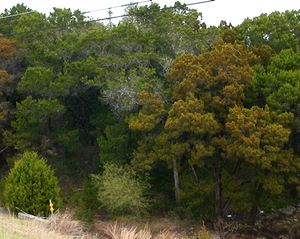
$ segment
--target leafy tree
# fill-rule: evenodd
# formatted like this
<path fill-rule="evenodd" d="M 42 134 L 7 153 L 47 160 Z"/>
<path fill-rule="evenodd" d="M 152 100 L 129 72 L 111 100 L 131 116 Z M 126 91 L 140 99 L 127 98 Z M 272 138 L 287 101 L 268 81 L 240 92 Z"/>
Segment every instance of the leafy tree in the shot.
<path fill-rule="evenodd" d="M 198 202 L 211 203 L 217 216 L 222 215 L 231 203 L 241 202 L 243 198 L 249 198 L 252 204 L 252 211 L 254 216 L 259 203 L 265 203 L 260 207 L 276 207 L 278 201 L 272 199 L 272 193 L 283 194 L 285 187 L 291 180 L 286 178 L 295 178 L 299 160 L 293 154 L 291 148 L 286 147 L 291 132 L 288 128 L 293 119 L 292 114 L 277 115 L 268 109 L 254 108 L 250 110 L 243 108 L 244 92 L 245 87 L 250 85 L 249 64 L 257 61 L 250 53 L 239 51 L 240 54 L 245 54 L 244 63 L 236 58 L 229 57 L 230 53 L 225 50 L 227 43 L 221 49 L 219 58 L 211 51 L 208 58 L 205 53 L 199 62 L 197 58 L 186 58 L 186 62 L 195 62 L 186 69 L 180 60 L 174 63 L 175 69 L 170 74 L 175 83 L 173 93 L 176 98 L 181 99 L 188 96 L 188 92 L 192 92 L 204 101 L 204 108 L 207 112 L 211 112 L 221 127 L 219 131 L 214 132 L 211 128 L 207 133 L 203 132 L 196 139 L 203 137 L 204 147 L 200 148 L 199 153 L 194 155 L 197 161 L 193 160 L 193 155 L 187 157 L 194 175 L 201 175 L 203 179 L 194 176 L 194 184 L 191 180 L 191 173 L 183 171 L 182 186 L 182 198 L 191 208 L 197 205 L 196 200 L 191 201 L 194 196 L 202 199 Z M 237 147 L 243 147 L 239 152 L 246 153 L 253 148 L 240 141 L 233 144 L 235 134 L 242 137 L 247 142 L 256 146 L 249 158 L 245 154 L 241 157 L 235 154 L 239 151 Z M 240 109 L 236 114 L 235 123 L 245 127 L 240 133 L 235 129 L 228 135 L 228 128 L 232 119 L 232 114 L 236 109 Z M 256 163 L 269 164 L 267 171 L 264 165 L 259 171 L 258 165 L 250 167 L 247 160 L 254 160 L 255 152 L 257 157 Z M 243 180 L 239 173 L 240 168 L 244 168 L 253 178 Z M 251 192 L 247 195 L 247 182 L 254 182 L 256 179 L 260 182 L 261 187 L 252 185 Z M 226 156 L 226 150 L 231 150 L 234 155 L 229 162 Z M 250 137 L 246 132 L 251 127 L 255 127 L 255 132 Z M 249 112 L 248 121 L 244 120 L 243 112 Z M 257 120 L 257 125 L 251 121 L 257 117 L 262 117 Z M 205 201 L 206 196 L 213 197 L 209 201 Z M 243 186 L 237 188 L 240 179 Z M 207 64 L 201 68 L 194 65 Z M 256 196 L 252 202 L 250 194 Z M 186 138 L 183 142 L 187 143 L 190 138 Z M 270 189 L 281 188 L 275 192 Z M 197 148 L 194 142 L 192 149 Z M 241 175 L 248 175 L 244 171 Z M 213 49 L 216 53 L 219 49 Z M 210 123 L 215 122 L 210 119 Z M 191 125 L 196 125 L 190 121 Z M 193 132 L 197 132 L 195 127 Z M 205 128 L 209 128 L 208 124 Z"/>
<path fill-rule="evenodd" d="M 27 36 L 26 35 L 26 39 L 28 39 L 28 35 L 34 37 L 40 36 L 41 37 L 45 37 L 44 32 L 38 30 L 50 25 L 46 22 L 46 19 L 45 14 L 40 13 L 36 12 L 31 12 L 33 13 L 21 15 L 20 17 L 14 20 L 13 34 L 16 34 L 17 38 L 24 40 L 22 36 L 18 36 L 20 32 L 21 33 L 26 32 Z"/>
<path fill-rule="evenodd" d="M 69 93 L 69 88 L 74 85 L 74 81 L 69 74 L 64 74 L 58 73 L 56 76 L 51 69 L 42 67 L 28 67 L 21 80 L 17 86 L 17 90 L 22 93 L 37 98 L 61 98 Z"/>
<path fill-rule="evenodd" d="M 130 123 L 131 129 L 140 130 L 144 135 L 134 156 L 133 165 L 138 164 L 144 168 L 150 167 L 158 160 L 165 160 L 173 168 L 175 189 L 178 199 L 196 213 L 211 214 L 222 217 L 231 203 L 246 208 L 251 204 L 253 210 L 258 207 L 275 207 L 277 202 L 271 199 L 272 194 L 282 195 L 287 183 L 294 180 L 298 165 L 298 160 L 293 155 L 293 151 L 286 147 L 290 133 L 288 125 L 292 120 L 292 114 L 277 114 L 266 109 L 256 107 L 249 109 L 243 108 L 244 90 L 251 82 L 250 66 L 258 61 L 256 57 L 237 42 L 231 43 L 226 43 L 222 40 L 217 40 L 208 51 L 199 56 L 185 55 L 175 60 L 171 66 L 173 70 L 167 75 L 172 84 L 172 103 L 169 107 L 159 95 L 140 94 L 140 103 L 142 107 L 137 116 L 132 116 Z M 239 141 L 234 137 L 241 137 L 245 142 Z M 243 129 L 230 129 L 234 125 Z M 249 201 L 242 203 L 243 199 L 248 197 Z M 256 196 L 251 199 L 251 194 Z M 200 206 L 206 204 L 205 208 Z"/>
<path fill-rule="evenodd" d="M 299 119 L 300 114 L 299 109 L 299 96 L 298 92 L 299 86 L 299 73 L 300 67 L 299 62 L 300 56 L 299 51 L 294 52 L 291 48 L 286 50 L 283 50 L 270 58 L 270 63 L 265 67 L 258 65 L 253 68 L 254 78 L 250 87 L 248 88 L 246 93 L 248 105 L 258 105 L 262 107 L 263 105 L 268 104 L 271 110 L 278 112 L 278 113 L 289 112 L 293 113 L 295 117 L 292 124 L 292 135 L 290 138 L 290 142 L 293 146 L 294 149 L 297 154 L 299 153 L 298 141 L 299 135 Z"/>
<path fill-rule="evenodd" d="M 82 182 L 82 189 L 80 190 L 79 191 L 76 187 L 75 196 L 72 196 L 72 200 L 71 205 L 75 207 L 75 211 L 76 215 L 80 220 L 84 220 L 92 223 L 95 218 L 95 213 L 99 210 L 100 204 L 98 198 L 98 190 L 96 185 L 95 180 L 91 179 L 92 178 L 85 177 Z"/>
<path fill-rule="evenodd" d="M 206 25 L 200 23 L 201 14 L 194 9 L 190 9 L 186 6 L 177 1 L 172 8 L 167 6 L 161 7 L 157 4 L 152 4 L 149 6 L 145 6 L 139 7 L 137 6 L 129 8 L 128 12 L 131 16 L 127 19 L 123 20 L 125 21 L 129 20 L 134 21 L 136 25 L 140 26 L 142 32 L 143 32 L 151 37 L 151 45 L 155 53 L 157 53 L 166 60 L 164 66 L 165 70 L 170 62 L 182 54 L 189 53 L 196 55 L 200 53 L 220 35 L 220 31 L 216 27 L 206 28 Z"/>
<path fill-rule="evenodd" d="M 223 41 L 227 43 L 231 43 L 234 44 L 234 42 L 238 40 L 237 33 L 234 27 L 230 24 L 228 25 L 226 21 L 221 21 L 219 26 L 219 30 L 220 28 L 222 32 L 222 37 Z"/>
<path fill-rule="evenodd" d="M 16 161 L 5 181 L 4 195 L 5 203 L 13 212 L 17 211 L 16 207 L 30 214 L 44 216 L 49 216 L 49 200 L 52 200 L 56 208 L 60 208 L 61 200 L 59 195 L 60 191 L 58 185 L 58 181 L 53 172 L 44 159 L 35 152 L 28 151 L 23 153 L 22 157 Z"/>
<path fill-rule="evenodd" d="M 65 9 L 55 8 L 54 7 L 53 12 L 50 13 L 49 20 L 50 23 L 55 26 L 62 26 L 71 25 L 75 23 L 82 22 L 84 21 L 85 16 L 78 10 L 77 10 L 73 12 L 69 9 Z"/>
<path fill-rule="evenodd" d="M 0 32 L 5 35 L 13 34 L 13 26 L 17 25 L 17 20 L 22 14 L 23 13 L 32 11 L 33 10 L 29 8 L 22 3 L 23 4 L 18 4 L 9 9 L 5 9 L 3 13 L 0 14 L 1 17 L 6 17 L 0 20 Z M 17 16 L 12 16 L 12 15 L 16 15 Z"/>
<path fill-rule="evenodd" d="M 292 11 L 287 11 L 282 13 L 278 12 L 274 12 L 269 15 L 263 14 L 253 19 L 246 18 L 243 23 L 236 27 L 239 37 L 247 46 L 254 46 L 259 47 L 265 45 L 270 46 L 274 52 L 278 53 L 284 49 L 291 49 L 295 50 L 299 49 L 299 26 L 300 10 L 294 10 Z"/>
<path fill-rule="evenodd" d="M 113 114 L 119 117 L 124 117 L 129 113 L 137 109 L 138 106 L 137 101 L 137 94 L 142 91 L 152 92 L 154 93 L 159 92 L 163 93 L 164 88 L 162 82 L 156 77 L 155 70 L 144 67 L 130 69 L 126 73 L 123 69 L 119 69 L 114 72 L 110 72 L 103 77 L 105 82 L 102 91 L 102 99 L 105 103 L 109 105 Z"/>
<path fill-rule="evenodd" d="M 104 136 L 100 135 L 97 139 L 100 152 L 99 153 L 100 163 L 114 163 L 123 165 L 130 162 L 132 151 L 132 149 L 135 144 L 137 140 L 134 133 L 128 129 L 128 124 L 122 120 L 117 123 L 113 125 L 107 125 L 104 131 Z"/>
<path fill-rule="evenodd" d="M 224 21 L 219 26 L 207 28 L 199 12 L 177 2 L 173 7 L 161 7 L 157 4 L 139 7 L 135 5 L 127 9 L 128 15 L 116 26 L 84 22 L 85 18 L 81 12 L 55 8 L 48 17 L 38 12 L 2 19 L 0 23 L 0 32 L 11 34 L 21 42 L 16 55 L 0 62 L 2 68 L 8 71 L 0 71 L 2 110 L 1 119 L 15 118 L 10 127 L 6 127 L 5 139 L 7 145 L 14 145 L 12 149 L 21 151 L 33 149 L 43 153 L 52 152 L 61 153 L 59 160 L 78 172 L 80 164 L 86 166 L 90 161 L 78 156 L 90 151 L 92 155 L 99 155 L 97 161 L 124 164 L 133 158 L 132 165 L 151 171 L 156 189 L 159 179 L 171 177 L 165 181 L 168 188 L 159 190 L 169 193 L 172 172 L 176 200 L 197 214 L 223 215 L 231 203 L 237 208 L 244 209 L 250 205 L 257 208 L 263 200 L 271 207 L 277 203 L 267 199 L 273 195 L 283 197 L 288 178 L 292 181 L 293 171 L 297 163 L 296 157 L 291 161 L 293 152 L 289 150 L 286 139 L 290 132 L 288 128 L 292 125 L 289 144 L 293 145 L 294 150 L 298 155 L 299 109 L 298 89 L 299 63 L 299 11 L 265 14 L 252 20 L 248 19 L 235 29 Z M 257 156 L 257 161 L 263 162 L 267 157 L 272 158 L 271 166 L 267 168 L 249 161 L 246 154 L 237 158 L 229 149 L 248 144 L 247 137 L 257 131 L 256 140 L 261 142 L 276 132 L 277 144 L 262 143 L 252 150 L 266 154 L 265 158 Z M 18 5 L 1 15 L 5 16 L 32 10 L 22 5 Z M 267 187 L 265 177 L 275 177 L 274 168 L 279 168 L 287 164 L 286 172 L 278 172 L 278 180 L 270 181 Z M 0 37 L 0 46 L 10 46 L 2 53 L 7 54 L 14 44 Z M 257 116 L 257 122 L 249 133 L 248 122 Z M 247 131 L 241 139 L 234 134 L 234 130 Z M 278 150 L 278 157 L 273 156 L 271 150 L 266 150 L 264 146 Z M 8 101 L 17 107 L 15 111 L 10 111 Z M 271 127 L 268 132 L 263 131 L 263 124 Z M 271 191 L 272 182 L 279 191 Z M 287 119 L 285 123 L 280 120 L 285 115 Z M 243 182 L 247 187 L 243 187 L 236 182 Z M 251 169 L 250 173 L 244 173 L 247 167 Z M 293 119 L 286 111 L 296 115 Z M 245 118 L 244 122 L 239 122 L 239 117 Z"/>
<path fill-rule="evenodd" d="M 99 118 L 100 112 L 108 105 L 115 116 L 121 119 L 138 108 L 137 99 L 137 94 L 143 90 L 154 93 L 166 94 L 165 89 L 166 83 L 164 74 L 170 61 L 165 50 L 168 45 L 169 37 L 174 35 L 170 41 L 173 49 L 182 55 L 184 46 L 179 50 L 174 46 L 179 43 L 190 45 L 188 51 L 192 51 L 197 44 L 197 51 L 211 39 L 201 39 L 206 43 L 200 44 L 199 38 L 204 35 L 197 31 L 200 29 L 197 12 L 178 5 L 177 10 L 167 9 L 156 25 L 156 27 L 148 27 L 146 31 L 146 24 L 138 25 L 136 21 L 130 17 L 115 27 L 109 29 L 100 23 L 85 24 L 83 15 L 78 11 L 72 12 L 68 9 L 56 9 L 47 17 L 40 13 L 29 14 L 16 18 L 12 28 L 12 33 L 21 33 L 24 29 L 31 33 L 14 35 L 22 42 L 18 59 L 26 59 L 26 72 L 17 72 L 17 76 L 24 74 L 17 86 L 18 109 L 21 109 L 19 98 L 32 97 L 32 99 L 44 101 L 58 100 L 65 110 L 63 114 L 50 115 L 51 127 L 41 124 L 34 125 L 35 131 L 40 133 L 36 143 L 34 138 L 27 137 L 27 143 L 34 145 L 42 145 L 40 138 L 44 138 L 48 142 L 50 136 L 52 143 L 57 142 L 65 148 L 77 139 L 84 144 L 88 144 L 105 135 L 105 127 L 97 128 L 100 123 L 96 123 L 94 119 L 102 120 L 107 117 Z M 182 32 L 178 35 L 175 30 L 169 34 L 160 34 L 169 28 L 163 18 L 171 19 L 173 26 Z M 186 37 L 185 41 L 179 41 L 181 33 Z M 17 124 L 13 124 L 13 131 L 16 130 Z M 193 44 L 188 38 L 193 37 Z M 172 53 L 172 59 L 177 55 Z M 46 128 L 53 132 L 49 134 Z M 159 56 L 163 51 L 164 57 Z M 17 118 L 21 115 L 17 112 Z M 14 138 L 10 134 L 8 138 Z M 209 38 L 208 33 L 204 36 Z M 44 144 L 40 149 L 45 148 Z M 216 28 L 214 38 L 217 33 Z M 86 45 L 83 50 L 82 45 Z M 36 112 L 32 107 L 32 112 Z M 22 131 L 19 127 L 17 131 Z"/>
<path fill-rule="evenodd" d="M 0 34 L 0 57 L 3 58 L 11 56 L 14 52 L 15 51 L 14 46 L 15 45 L 19 42 L 15 41 L 9 40 L 5 38 L 4 38 L 2 34 Z"/>
<path fill-rule="evenodd" d="M 1 70 L 0 73 L 0 80 L 1 88 L 4 89 L 5 89 L 5 85 L 9 83 L 10 83 L 9 76 L 7 72 Z M 5 117 L 7 113 L 7 110 L 4 110 L 6 107 L 5 108 L 6 102 L 1 102 L 1 107 L 2 109 L 0 113 L 0 119 L 1 121 L 5 120 Z M 3 95 L 3 91 L 0 91 L 0 95 Z"/>
<path fill-rule="evenodd" d="M 0 115 L 0 120 L 4 120 L 5 116 L 8 112 L 8 103 L 5 99 L 8 97 L 9 91 L 9 85 L 11 82 L 10 78 L 9 80 L 9 75 L 7 71 L 3 69 L 0 69 L 0 95 L 1 99 L 0 106 L 1 104 Z M 14 54 L 15 49 L 14 46 L 19 42 L 10 40 L 3 38 L 2 34 L 0 34 L 0 59 L 4 59 Z"/>
<path fill-rule="evenodd" d="M 236 105 L 241 105 L 244 98 L 243 90 L 249 84 L 252 77 L 249 72 L 249 65 L 255 57 L 244 49 L 242 45 L 227 43 L 219 39 L 212 45 L 211 50 L 199 56 L 185 55 L 175 60 L 171 66 L 173 70 L 168 74 L 168 78 L 172 85 L 172 104 L 168 107 L 162 96 L 150 94 L 140 94 L 140 103 L 142 107 L 137 116 L 131 118 L 130 125 L 131 129 L 143 131 L 145 137 L 139 142 L 139 146 L 134 155 L 133 165 L 138 164 L 146 169 L 150 169 L 154 162 L 158 160 L 165 160 L 174 171 L 174 184 L 178 203 L 180 194 L 183 201 L 186 193 L 192 193 L 185 186 L 185 182 L 180 183 L 180 175 L 191 175 L 191 179 L 203 185 L 202 191 L 212 195 L 208 203 L 213 204 L 215 215 L 222 215 L 226 205 L 223 201 L 221 178 L 221 171 L 226 162 L 221 155 L 221 151 L 216 139 L 224 137 L 224 123 L 230 108 Z M 206 184 L 202 182 L 200 175 L 204 176 Z M 197 199 L 200 205 L 203 199 Z M 200 187 L 194 187 L 194 191 Z"/>
<path fill-rule="evenodd" d="M 136 173 L 116 164 L 106 163 L 104 166 L 104 172 L 100 175 L 92 175 L 98 188 L 98 198 L 101 204 L 107 211 L 113 215 L 123 215 L 129 213 L 138 216 L 146 212 L 149 207 L 149 201 L 145 194 L 147 191 L 148 187 L 147 183 L 143 182 L 138 178 Z"/>
<path fill-rule="evenodd" d="M 31 97 L 27 97 L 25 100 L 20 103 L 17 103 L 17 107 L 16 120 L 12 122 L 12 127 L 14 131 L 12 136 L 8 131 L 5 134 L 6 138 L 6 142 L 8 145 L 12 144 L 20 150 L 22 151 L 30 149 L 40 150 L 45 149 L 51 147 L 51 134 L 53 134 L 52 121 L 59 115 L 63 113 L 64 107 L 56 100 L 44 100 L 46 99 L 39 100 L 35 100 Z"/>
<path fill-rule="evenodd" d="M 3 137 L 2 135 L 5 129 L 9 127 L 10 122 L 12 119 L 14 111 L 13 103 L 10 99 L 12 98 L 13 90 L 12 78 L 8 72 L 8 66 L 5 62 L 9 62 L 11 57 L 15 52 L 15 46 L 19 43 L 16 41 L 5 39 L 1 33 L 0 36 L 0 131 L 1 137 L 0 141 L 1 153 L 7 153 L 3 151 L 9 147 L 3 147 Z M 0 170 L 3 165 L 7 164 L 6 157 L 0 157 Z"/>
<path fill-rule="evenodd" d="M 236 170 L 233 181 L 229 181 L 228 176 L 224 184 L 235 183 L 231 187 L 232 191 L 227 193 L 233 200 L 233 204 L 240 207 L 248 204 L 252 206 L 250 217 L 251 221 L 254 222 L 256 214 L 258 208 L 268 210 L 285 205 L 284 201 L 280 196 L 287 190 L 286 185 L 292 182 L 297 182 L 296 173 L 300 165 L 299 157 L 295 157 L 291 148 L 287 148 L 285 144 L 288 142 L 291 131 L 288 126 L 293 121 L 293 114 L 289 113 L 276 114 L 275 112 L 271 112 L 268 107 L 264 109 L 255 106 L 249 109 L 236 106 L 230 109 L 226 126 L 229 135 L 226 141 L 222 142 L 224 152 L 223 156 L 229 160 Z M 285 194 L 285 200 L 290 199 Z"/>

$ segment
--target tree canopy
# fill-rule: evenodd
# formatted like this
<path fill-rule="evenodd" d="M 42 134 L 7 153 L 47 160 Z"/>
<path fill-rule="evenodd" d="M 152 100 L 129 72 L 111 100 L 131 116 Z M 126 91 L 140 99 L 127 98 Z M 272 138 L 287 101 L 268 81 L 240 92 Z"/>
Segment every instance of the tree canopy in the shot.
<path fill-rule="evenodd" d="M 155 3 L 143 6 L 132 4 L 118 24 L 107 24 L 87 18 L 85 14 L 77 10 L 54 8 L 49 16 L 35 11 L 29 14 L 18 14 L 33 11 L 28 7 L 20 4 L 0 14 L 0 43 L 0 122 L 2 127 L 0 131 L 0 168 L 7 172 L 13 157 L 33 151 L 47 159 L 60 176 L 61 184 L 72 182 L 77 184 L 90 175 L 100 175 L 99 194 L 110 199 L 109 183 L 118 188 L 123 183 L 115 177 L 119 173 L 135 187 L 141 185 L 132 171 L 145 176 L 152 186 L 148 189 L 153 200 L 145 203 L 156 202 L 167 212 L 179 206 L 192 212 L 194 218 L 223 218 L 230 210 L 247 213 L 253 223 L 258 209 L 270 210 L 293 202 L 299 188 L 299 140 L 300 136 L 299 87 L 300 62 L 299 43 L 299 10 L 263 14 L 253 19 L 246 18 L 237 28 L 223 21 L 217 26 L 207 27 L 200 13 L 176 1 L 173 7 L 162 7 Z M 124 204 L 117 210 L 125 212 L 130 206 L 124 194 Z M 114 214 L 116 205 L 112 201 L 104 206 Z M 136 190 L 131 196 L 138 192 L 136 201 L 145 202 L 141 191 Z M 120 165 L 122 172 L 113 167 L 111 172 L 108 165 Z M 139 205 L 131 205 L 133 210 L 140 210 Z"/>

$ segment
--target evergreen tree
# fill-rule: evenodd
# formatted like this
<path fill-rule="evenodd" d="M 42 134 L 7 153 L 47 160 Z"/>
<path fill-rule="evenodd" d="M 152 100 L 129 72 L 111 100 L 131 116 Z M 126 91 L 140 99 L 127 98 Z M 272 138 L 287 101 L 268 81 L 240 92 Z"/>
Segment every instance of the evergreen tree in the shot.
<path fill-rule="evenodd" d="M 14 166 L 11 170 L 5 181 L 4 196 L 5 203 L 12 211 L 16 211 L 16 207 L 30 214 L 36 215 L 47 216 L 49 211 L 49 207 L 48 203 L 50 199 L 54 204 L 55 208 L 59 207 L 61 202 L 59 194 L 60 190 L 58 186 L 58 181 L 53 172 L 44 159 L 39 156 L 36 152 L 29 152 L 24 153 L 21 158 L 22 159 L 16 161 Z"/>

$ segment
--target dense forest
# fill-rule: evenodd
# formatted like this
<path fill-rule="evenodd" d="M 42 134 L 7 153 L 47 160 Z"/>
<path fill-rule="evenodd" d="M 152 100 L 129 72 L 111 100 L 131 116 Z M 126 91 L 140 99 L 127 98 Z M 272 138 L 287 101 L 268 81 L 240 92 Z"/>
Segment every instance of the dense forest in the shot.
<path fill-rule="evenodd" d="M 29 157 L 43 158 L 55 173 L 60 189 L 60 208 L 73 207 L 79 218 L 90 220 L 96 215 L 166 215 L 199 220 L 214 220 L 225 217 L 230 213 L 240 213 L 253 223 L 259 210 L 266 211 L 291 205 L 299 200 L 300 178 L 300 10 L 263 14 L 253 19 L 247 19 L 235 27 L 223 20 L 219 26 L 207 27 L 199 12 L 177 2 L 173 7 L 162 7 L 155 3 L 144 6 L 132 5 L 126 9 L 126 15 L 116 24 L 91 20 L 78 10 L 54 8 L 49 16 L 38 12 L 22 14 L 33 10 L 21 3 L 0 14 L 0 124 L 0 171 L 1 185 L 0 202 L 5 205 L 5 184 L 10 171 L 19 161 Z"/>

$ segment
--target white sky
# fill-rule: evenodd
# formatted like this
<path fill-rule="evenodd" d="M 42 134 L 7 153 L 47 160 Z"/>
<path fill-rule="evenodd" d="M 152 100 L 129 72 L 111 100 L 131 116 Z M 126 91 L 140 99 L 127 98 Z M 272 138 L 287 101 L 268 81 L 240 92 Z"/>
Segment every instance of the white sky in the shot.
<path fill-rule="evenodd" d="M 203 14 L 203 20 L 208 26 L 213 25 L 218 26 L 221 20 L 225 20 L 235 26 L 241 23 L 247 17 L 252 18 L 258 16 L 263 13 L 269 14 L 274 11 L 278 11 L 283 12 L 287 10 L 300 10 L 300 0 L 216 0 L 211 2 L 188 6 L 191 8 L 196 9 Z M 82 12 L 93 11 L 87 15 L 92 17 L 95 19 L 108 17 L 108 7 L 114 7 L 110 10 L 113 12 L 112 16 L 118 16 L 124 14 L 124 7 L 118 7 L 134 2 L 139 2 L 139 5 L 150 5 L 152 2 L 145 0 L 117 0 L 111 1 L 91 0 L 52 0 L 48 1 L 38 0 L 10 0 L 6 1 L 2 0 L 0 4 L 0 13 L 3 13 L 4 9 L 9 9 L 19 3 L 23 3 L 28 7 L 39 12 L 47 14 L 52 11 L 53 7 L 65 8 L 69 8 L 73 11 L 78 9 Z M 173 0 L 153 0 L 151 1 L 157 3 L 161 6 L 167 5 L 168 6 L 173 6 L 175 1 Z M 200 2 L 205 0 L 183 0 L 179 1 L 186 4 Z M 103 11 L 95 11 L 101 9 Z"/>

